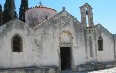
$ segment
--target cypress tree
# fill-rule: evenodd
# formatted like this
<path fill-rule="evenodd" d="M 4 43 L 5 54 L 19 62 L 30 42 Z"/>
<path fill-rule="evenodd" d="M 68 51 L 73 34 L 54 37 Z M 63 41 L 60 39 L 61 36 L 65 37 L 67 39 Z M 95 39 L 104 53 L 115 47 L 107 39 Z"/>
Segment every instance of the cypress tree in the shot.
<path fill-rule="evenodd" d="M 6 23 L 7 22 L 9 18 L 8 13 L 8 0 L 6 0 L 5 5 L 4 3 L 4 8 L 3 19 L 3 23 Z M 8 16 L 8 17 L 7 18 L 7 16 Z"/>
<path fill-rule="evenodd" d="M 19 10 L 19 19 L 24 22 L 25 22 L 25 12 L 28 8 L 28 0 L 21 0 L 21 4 Z"/>
<path fill-rule="evenodd" d="M 15 4 L 14 0 L 9 0 L 9 10 L 10 14 L 9 12 L 11 19 L 10 20 L 17 18 L 16 16 L 17 16 L 15 9 Z"/>
<path fill-rule="evenodd" d="M 2 7 L 0 3 L 0 27 L 2 24 L 2 18 L 3 16 Z"/>
<path fill-rule="evenodd" d="M 6 0 L 5 5 L 4 3 L 4 8 L 3 19 L 3 23 L 5 23 L 11 20 L 16 18 L 17 14 L 16 16 L 15 5 L 14 0 Z"/>

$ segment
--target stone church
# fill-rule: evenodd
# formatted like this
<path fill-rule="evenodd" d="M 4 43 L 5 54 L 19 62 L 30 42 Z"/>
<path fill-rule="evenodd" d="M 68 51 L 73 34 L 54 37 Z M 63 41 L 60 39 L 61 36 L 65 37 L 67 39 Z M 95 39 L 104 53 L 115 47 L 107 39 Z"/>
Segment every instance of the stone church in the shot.
<path fill-rule="evenodd" d="M 92 7 L 87 3 L 84 4 L 84 5 L 80 7 L 81 21 L 79 21 L 73 16 L 66 11 L 65 7 L 62 8 L 62 11 L 58 12 L 55 10 L 51 8 L 41 5 L 33 7 L 25 11 L 25 23 L 17 19 L 12 20 L 0 27 L 0 73 L 59 73 L 59 71 L 68 70 L 79 71 L 94 70 L 112 67 L 116 67 L 116 42 L 116 37 L 100 24 L 95 24 L 93 20 L 93 18 Z"/>

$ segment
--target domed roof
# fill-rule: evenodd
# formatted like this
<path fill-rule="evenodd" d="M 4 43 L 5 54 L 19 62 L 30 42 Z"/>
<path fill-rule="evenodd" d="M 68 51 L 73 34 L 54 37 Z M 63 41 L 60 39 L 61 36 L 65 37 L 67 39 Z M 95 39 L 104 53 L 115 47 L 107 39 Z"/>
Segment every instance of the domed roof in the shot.
<path fill-rule="evenodd" d="M 25 22 L 31 26 L 33 27 L 37 25 L 45 20 L 47 20 L 51 18 L 52 17 L 57 14 L 57 11 L 53 9 L 42 5 L 41 1 L 39 6 L 36 6 L 28 9 L 25 13 Z"/>
<path fill-rule="evenodd" d="M 44 7 L 40 1 L 39 6 L 32 7 L 26 10 L 29 10 L 35 8 L 42 8 L 49 9 L 53 10 L 57 12 L 56 10 L 45 6 Z"/>

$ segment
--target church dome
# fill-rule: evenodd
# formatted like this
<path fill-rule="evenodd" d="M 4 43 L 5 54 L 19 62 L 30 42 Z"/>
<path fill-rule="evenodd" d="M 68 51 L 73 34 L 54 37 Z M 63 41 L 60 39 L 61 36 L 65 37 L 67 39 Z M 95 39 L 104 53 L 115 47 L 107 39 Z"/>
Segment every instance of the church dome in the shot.
<path fill-rule="evenodd" d="M 33 7 L 28 9 L 27 11 L 26 9 L 25 16 L 25 22 L 31 26 L 33 27 L 42 22 L 45 20 L 47 20 L 52 17 L 56 14 L 57 14 L 57 11 L 53 9 L 42 5 L 42 3 L 39 4 L 41 5 Z"/>

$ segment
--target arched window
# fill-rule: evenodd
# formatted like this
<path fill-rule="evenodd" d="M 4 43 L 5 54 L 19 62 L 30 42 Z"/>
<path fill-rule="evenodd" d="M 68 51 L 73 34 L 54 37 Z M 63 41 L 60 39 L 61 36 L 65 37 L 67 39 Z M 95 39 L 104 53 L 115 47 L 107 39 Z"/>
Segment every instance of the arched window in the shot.
<path fill-rule="evenodd" d="M 12 41 L 12 51 L 15 52 L 22 52 L 23 51 L 22 48 L 22 39 L 20 35 L 17 34 L 13 36 Z"/>
<path fill-rule="evenodd" d="M 98 38 L 98 51 L 103 51 L 103 39 L 100 35 Z"/>

